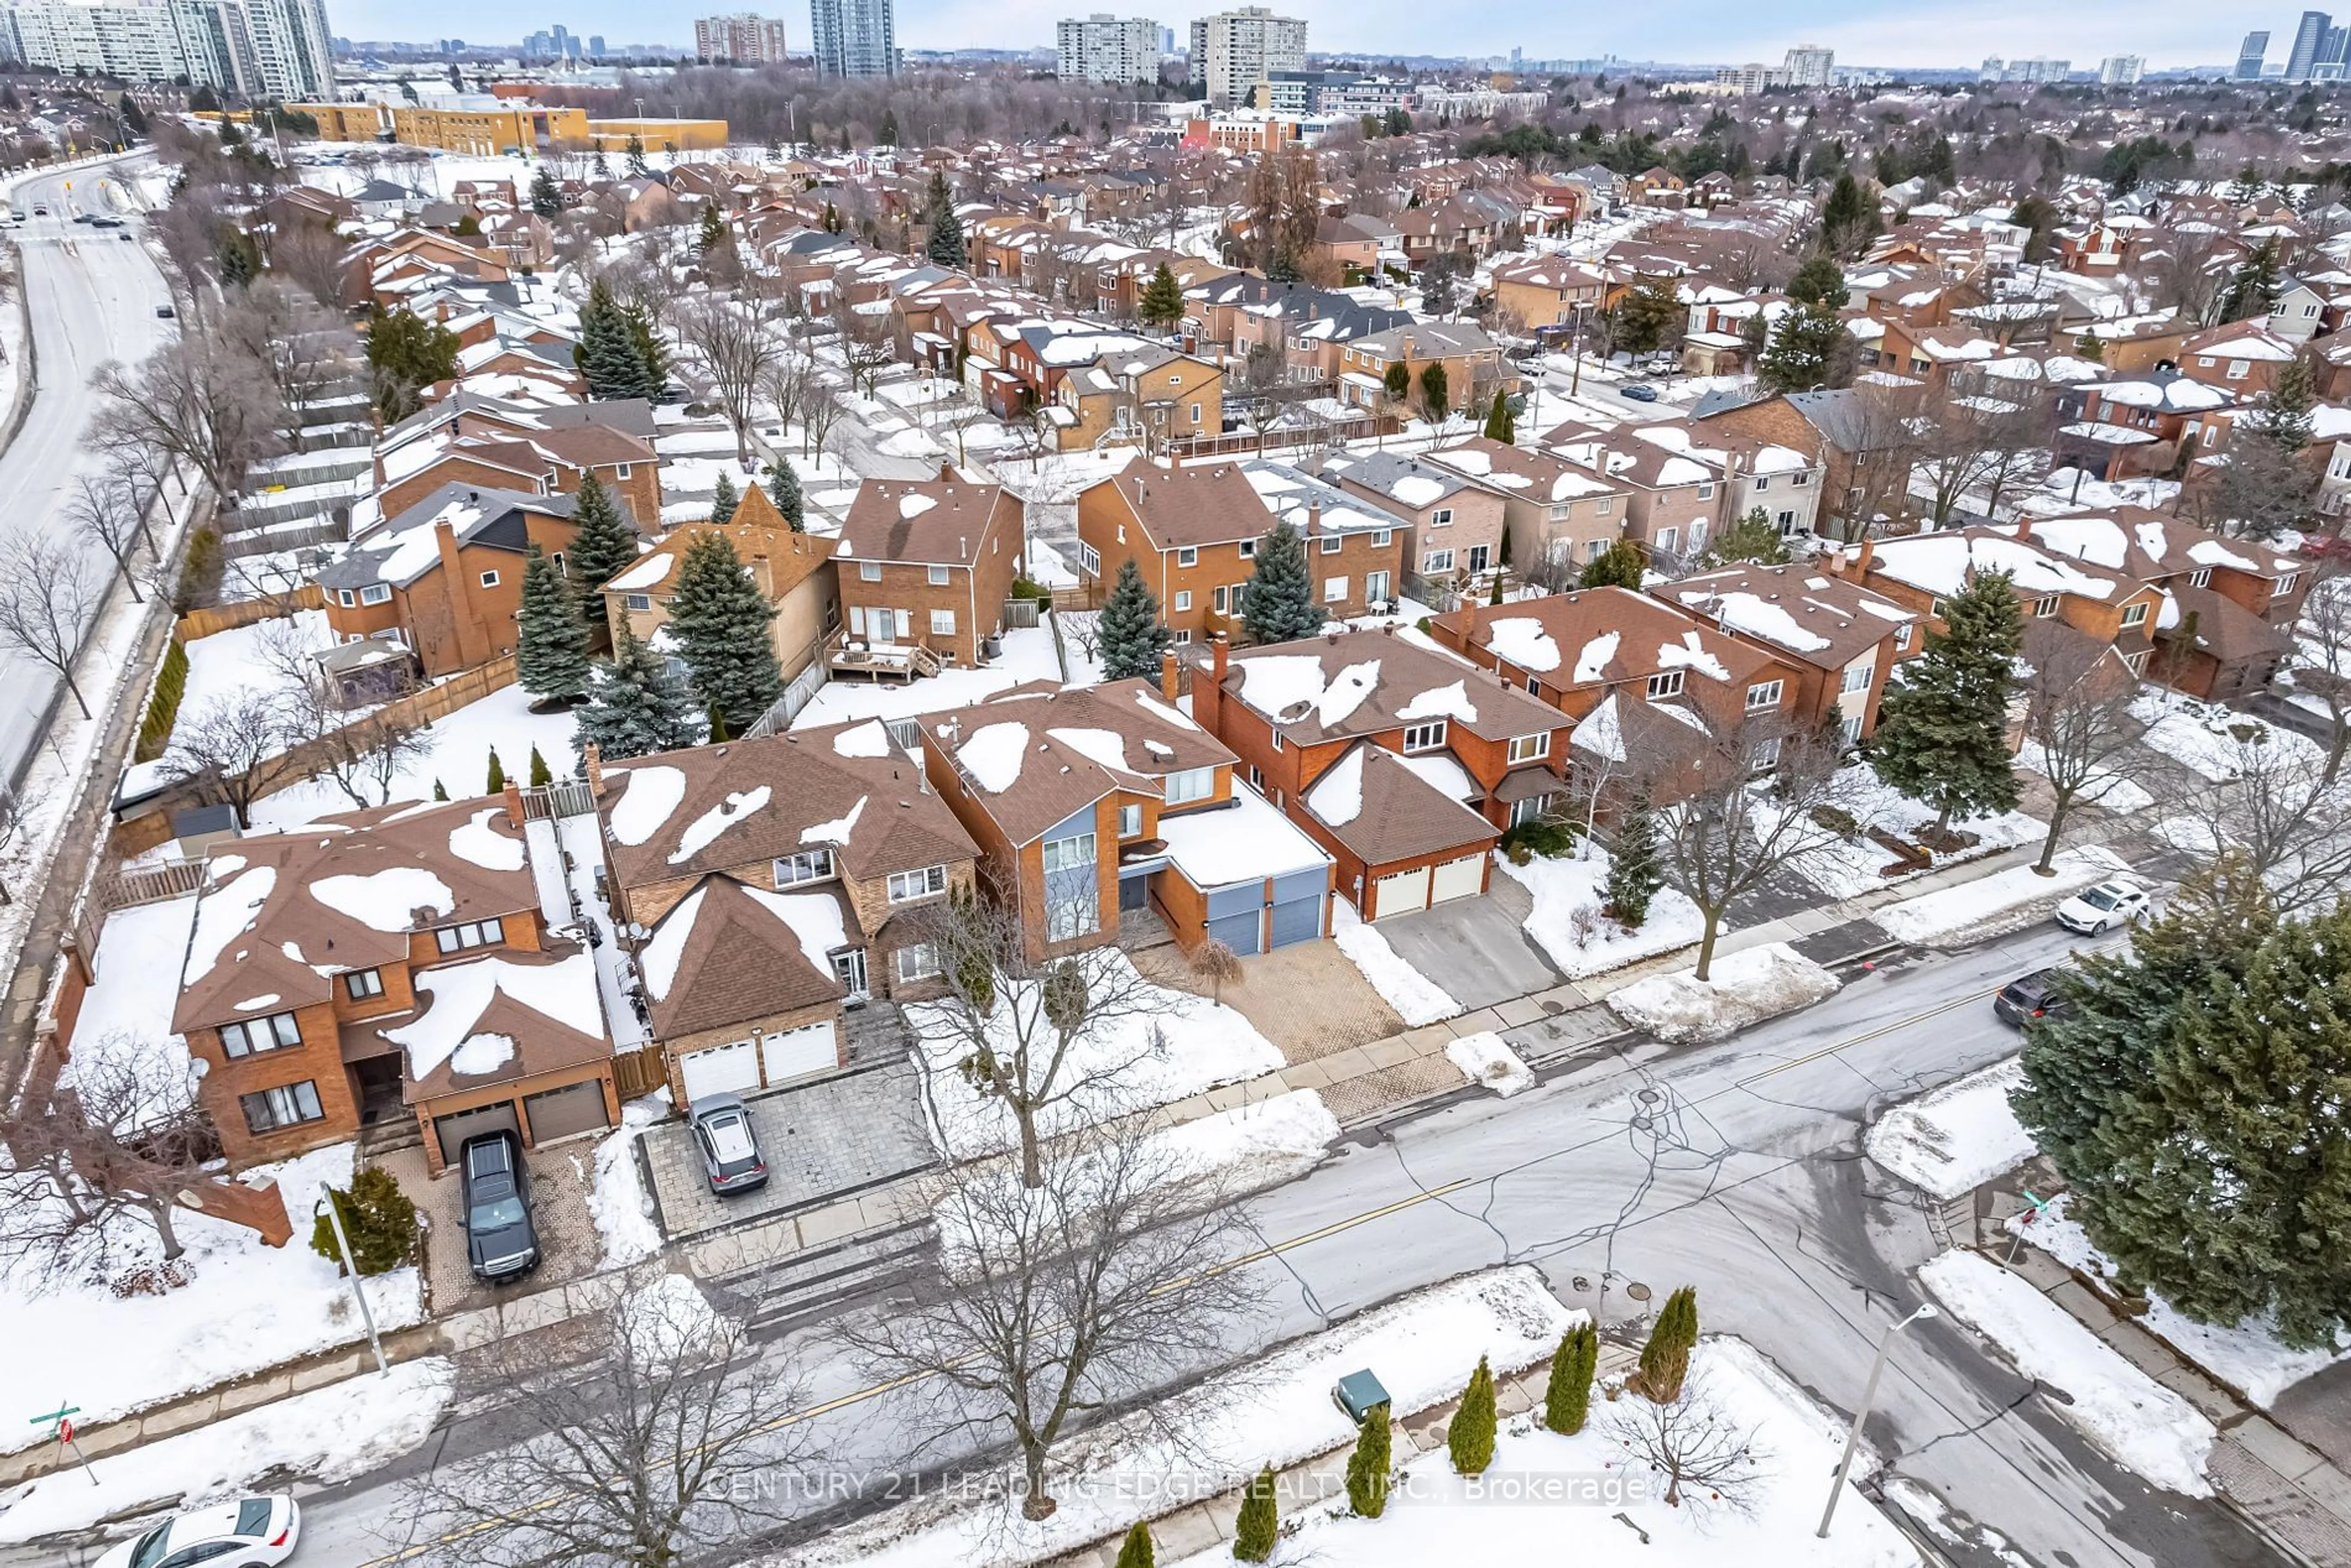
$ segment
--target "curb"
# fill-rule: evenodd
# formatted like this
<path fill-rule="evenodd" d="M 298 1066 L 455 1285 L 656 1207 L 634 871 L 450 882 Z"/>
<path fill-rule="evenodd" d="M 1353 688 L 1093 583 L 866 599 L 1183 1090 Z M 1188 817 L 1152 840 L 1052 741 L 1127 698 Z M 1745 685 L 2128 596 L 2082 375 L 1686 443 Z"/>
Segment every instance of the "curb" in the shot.
<path fill-rule="evenodd" d="M 16 260 L 16 307 L 24 327 L 22 367 L 12 410 L 4 429 L 0 429 L 0 455 L 5 455 L 27 421 L 38 389 L 37 347 L 32 321 L 20 244 L 13 240 L 8 242 L 8 253 Z"/>

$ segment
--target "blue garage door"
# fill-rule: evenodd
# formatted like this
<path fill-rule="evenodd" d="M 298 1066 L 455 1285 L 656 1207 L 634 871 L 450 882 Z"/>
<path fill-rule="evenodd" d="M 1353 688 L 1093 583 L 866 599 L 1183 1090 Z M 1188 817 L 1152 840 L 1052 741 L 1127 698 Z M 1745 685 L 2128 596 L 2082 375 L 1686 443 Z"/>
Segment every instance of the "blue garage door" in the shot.
<path fill-rule="evenodd" d="M 1270 923 L 1270 946 L 1276 948 L 1319 939 L 1322 934 L 1323 904 L 1328 874 L 1321 869 L 1274 879 Z"/>
<path fill-rule="evenodd" d="M 1262 883 L 1252 883 L 1210 892 L 1207 896 L 1206 926 L 1208 936 L 1223 943 L 1238 955 L 1251 956 L 1261 951 Z"/>

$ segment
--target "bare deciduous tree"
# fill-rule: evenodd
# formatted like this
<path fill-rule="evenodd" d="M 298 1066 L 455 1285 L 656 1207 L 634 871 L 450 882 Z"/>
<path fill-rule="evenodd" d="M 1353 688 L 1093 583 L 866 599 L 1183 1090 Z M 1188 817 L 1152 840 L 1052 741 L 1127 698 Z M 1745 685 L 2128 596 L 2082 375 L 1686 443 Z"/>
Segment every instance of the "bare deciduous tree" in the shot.
<path fill-rule="evenodd" d="M 2146 729 L 2130 711 L 2138 684 L 2109 643 L 2095 641 L 2053 619 L 2028 622 L 2021 661 L 2032 672 L 2023 683 L 2026 743 L 2037 749 L 2039 767 L 2050 785 L 2049 825 L 2035 870 L 2048 875 L 2069 815 L 2079 801 L 2096 802 L 2126 781 L 2113 765 Z"/>
<path fill-rule="evenodd" d="M 705 298 L 681 314 L 678 329 L 681 340 L 697 354 L 736 436 L 737 463 L 748 467 L 754 400 L 777 356 L 776 339 L 750 307 L 741 303 Z"/>
<path fill-rule="evenodd" d="M 253 805 L 282 785 L 294 782 L 300 773 L 287 749 L 304 737 L 298 707 L 282 688 L 248 687 L 214 699 L 175 723 L 163 769 L 175 779 L 192 780 L 233 810 L 239 827 L 250 828 Z"/>
<path fill-rule="evenodd" d="M 2045 423 L 2028 388 L 1957 371 L 1940 396 L 1923 411 L 1913 473 L 1927 488 L 1928 526 L 1939 528 L 1949 523 L 1953 511 L 1975 491 L 1982 494 L 1983 517 L 1994 517 L 2001 493 L 2012 486 L 2043 449 L 2042 437 Z"/>
<path fill-rule="evenodd" d="M 2331 784 L 2337 779 L 2351 744 L 2351 564 L 2331 556 L 2319 570 L 2300 609 L 2292 679 L 2296 689 L 2317 699 L 2325 708 L 2328 724 L 2325 779 Z"/>
<path fill-rule="evenodd" d="M 867 399 L 874 396 L 880 371 L 897 361 L 887 313 L 862 312 L 836 290 L 835 319 L 841 346 L 853 391 L 861 389 Z"/>
<path fill-rule="evenodd" d="M 112 451 L 148 446 L 186 462 L 221 500 L 234 497 L 249 465 L 283 449 L 287 410 L 269 367 L 224 340 L 184 337 L 167 343 L 135 369 L 110 363 L 100 368 L 92 382 L 105 402 L 92 427 L 93 439 Z"/>
<path fill-rule="evenodd" d="M 111 559 L 134 601 L 144 601 L 131 561 L 146 531 L 135 488 L 118 468 L 112 466 L 99 474 L 80 474 L 74 478 L 68 498 L 66 519 L 75 535 L 103 549 Z"/>
<path fill-rule="evenodd" d="M 920 924 L 922 938 L 933 946 L 947 992 L 931 1007 L 931 1018 L 962 1054 L 959 1065 L 984 1098 L 1000 1104 L 1017 1125 L 1022 1178 L 1032 1187 L 1040 1183 L 1045 1139 L 1073 1125 L 1134 1110 L 1127 1093 L 1139 1069 L 1165 1053 L 1165 1041 L 1155 1026 L 1138 1032 L 1134 1026 L 1163 1007 L 1165 994 L 1143 977 L 1114 944 L 1056 956 L 1033 952 L 1017 900 L 958 894 L 931 909 Z M 966 1147 L 952 1152 L 967 1156 L 989 1150 Z"/>
<path fill-rule="evenodd" d="M 1234 951 L 1221 941 L 1212 937 L 1201 942 L 1188 956 L 1188 967 L 1196 978 L 1211 987 L 1211 997 L 1221 1004 L 1221 993 L 1225 984 L 1241 984 L 1247 972 Z"/>
<path fill-rule="evenodd" d="M 2280 911 L 2294 912 L 2333 902 L 2351 877 L 2351 794 L 2326 780 L 2323 755 L 2299 737 L 2273 730 L 2254 719 L 2231 724 L 2226 770 L 2234 777 L 2206 782 L 2194 795 L 2189 812 L 2216 843 L 2235 850 L 2267 886 Z"/>
<path fill-rule="evenodd" d="M 52 537 L 19 532 L 0 545 L 0 645 L 54 671 L 72 695 L 83 718 L 90 717 L 90 710 L 73 672 L 97 611 L 103 599 L 104 581 L 76 548 Z"/>
<path fill-rule="evenodd" d="M 761 1360 L 740 1319 L 716 1312 L 684 1276 L 670 1275 L 558 1335 L 510 1335 L 478 1352 L 486 1378 L 541 1434 L 525 1442 L 432 1468 L 405 1484 L 412 1513 L 439 1537 L 420 1550 L 423 1560 L 465 1568 L 553 1568 L 588 1563 L 615 1563 L 633 1568 L 677 1568 L 777 1512 L 775 1481 L 809 1458 L 803 1426 L 788 1419 L 802 1396 L 799 1381 Z"/>
<path fill-rule="evenodd" d="M 845 1321 L 840 1334 L 876 1380 L 906 1382 L 928 1398 L 924 1447 L 953 1437 L 1011 1437 L 1022 1476 L 1022 1512 L 1034 1521 L 1057 1508 L 1048 1470 L 1051 1447 L 1077 1419 L 1169 1380 L 1229 1360 L 1234 1333 L 1259 1293 L 1242 1270 L 1217 1267 L 1249 1246 L 1249 1219 L 1226 1177 L 1176 1154 L 1142 1116 L 1054 1144 L 1043 1155 L 1033 1185 L 1001 1159 L 951 1166 L 931 1179 L 918 1204 L 934 1217 L 940 1237 L 938 1271 L 885 1313 Z"/>
<path fill-rule="evenodd" d="M 1677 1400 L 1662 1404 L 1643 1398 L 1619 1400 L 1608 1406 L 1608 1429 L 1633 1456 L 1666 1480 L 1665 1502 L 1701 1517 L 1717 1511 L 1737 1514 L 1751 1512 L 1769 1475 L 1756 1440 L 1758 1428 L 1737 1421 L 1700 1379 L 1692 1378 Z"/>

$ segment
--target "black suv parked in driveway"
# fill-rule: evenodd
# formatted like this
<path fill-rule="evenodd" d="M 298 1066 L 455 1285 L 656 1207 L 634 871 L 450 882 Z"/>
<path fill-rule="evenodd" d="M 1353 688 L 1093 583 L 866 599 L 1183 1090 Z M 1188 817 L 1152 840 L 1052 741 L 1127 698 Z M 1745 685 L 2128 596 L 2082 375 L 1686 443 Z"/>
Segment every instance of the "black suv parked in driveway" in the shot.
<path fill-rule="evenodd" d="M 1995 995 L 1993 1005 L 1996 1015 L 2003 1021 L 2020 1028 L 2038 1019 L 2062 1013 L 2067 1005 L 2057 988 L 2058 967 L 2041 969 L 2012 981 Z"/>
<path fill-rule="evenodd" d="M 469 1139 L 461 1149 L 461 1184 L 469 1265 L 476 1279 L 496 1283 L 518 1279 L 538 1264 L 541 1253 L 532 1219 L 528 1179 L 517 1135 L 509 1130 Z"/>

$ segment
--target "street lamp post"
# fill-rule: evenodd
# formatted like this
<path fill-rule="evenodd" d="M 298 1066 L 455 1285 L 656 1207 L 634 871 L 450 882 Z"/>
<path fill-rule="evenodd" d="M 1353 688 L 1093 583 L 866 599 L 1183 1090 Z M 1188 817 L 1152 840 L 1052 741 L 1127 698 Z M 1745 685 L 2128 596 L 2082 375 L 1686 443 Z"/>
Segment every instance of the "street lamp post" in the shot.
<path fill-rule="evenodd" d="M 351 1290 L 368 1333 L 374 1357 L 381 1374 L 388 1374 L 389 1364 L 381 1345 L 380 1335 L 365 1296 L 340 1215 L 340 1211 L 329 1195 L 323 1194 L 314 1206 L 314 1218 L 319 1207 L 324 1206 L 343 1266 L 350 1282 Z"/>
<path fill-rule="evenodd" d="M 1844 1451 L 1837 1469 L 1816 1535 L 1820 1540 L 1829 1537 L 1832 1521 L 1861 1437 L 1863 1427 L 1870 1412 L 1892 1341 L 1898 1333 L 1916 1322 L 1938 1317 L 1938 1308 L 1928 1302 L 1887 1328 L 1880 1340 L 1866 1379 L 1861 1399 L 1854 1416 Z"/>

